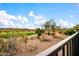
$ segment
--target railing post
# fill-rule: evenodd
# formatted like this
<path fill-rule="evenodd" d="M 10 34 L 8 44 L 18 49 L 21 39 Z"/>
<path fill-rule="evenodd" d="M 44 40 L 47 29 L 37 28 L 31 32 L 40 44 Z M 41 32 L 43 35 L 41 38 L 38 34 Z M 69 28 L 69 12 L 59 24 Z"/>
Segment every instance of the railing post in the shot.
<path fill-rule="evenodd" d="M 74 44 L 74 40 L 76 39 L 72 39 L 72 56 L 74 56 L 74 47 L 75 49 Z"/>
<path fill-rule="evenodd" d="M 73 56 L 79 56 L 79 32 L 78 35 L 75 36 L 72 43 L 73 43 Z"/>
<path fill-rule="evenodd" d="M 65 44 L 62 49 L 62 55 L 65 56 Z"/>
<path fill-rule="evenodd" d="M 70 42 L 70 56 L 72 56 L 72 40 L 68 41 Z"/>
<path fill-rule="evenodd" d="M 67 51 L 66 49 L 67 55 L 68 57 L 69 53 L 68 55 L 69 48 L 68 50 L 69 46 L 68 48 L 68 42 L 66 45 Z"/>

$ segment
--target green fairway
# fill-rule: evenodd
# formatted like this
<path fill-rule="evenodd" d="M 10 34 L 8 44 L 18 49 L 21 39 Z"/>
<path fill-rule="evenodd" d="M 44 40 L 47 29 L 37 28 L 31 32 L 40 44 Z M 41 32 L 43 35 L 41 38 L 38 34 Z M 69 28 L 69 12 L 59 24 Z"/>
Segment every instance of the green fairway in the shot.
<path fill-rule="evenodd" d="M 25 32 L 27 31 L 23 32 L 19 32 L 13 31 L 11 32 L 2 32 L 0 33 L 0 37 L 7 38 L 20 36 L 28 36 L 36 34 L 35 32 Z"/>

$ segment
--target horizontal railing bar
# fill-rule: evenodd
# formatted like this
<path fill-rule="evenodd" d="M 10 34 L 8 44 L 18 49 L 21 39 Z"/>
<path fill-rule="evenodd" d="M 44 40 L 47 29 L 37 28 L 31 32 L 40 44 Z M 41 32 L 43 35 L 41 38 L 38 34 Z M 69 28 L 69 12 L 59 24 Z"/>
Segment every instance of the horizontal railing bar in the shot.
<path fill-rule="evenodd" d="M 63 40 L 60 42 L 49 48 L 40 53 L 39 53 L 35 56 L 46 56 L 51 54 L 57 50 L 58 49 L 59 49 L 64 45 L 70 40 L 78 34 L 78 32 L 76 32 L 76 33 Z"/>

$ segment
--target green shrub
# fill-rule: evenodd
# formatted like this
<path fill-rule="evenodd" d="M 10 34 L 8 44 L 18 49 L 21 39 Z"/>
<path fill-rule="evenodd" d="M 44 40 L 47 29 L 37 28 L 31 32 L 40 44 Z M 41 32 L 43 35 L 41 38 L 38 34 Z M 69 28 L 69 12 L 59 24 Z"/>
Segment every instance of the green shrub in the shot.
<path fill-rule="evenodd" d="M 37 28 L 35 32 L 37 33 L 39 39 L 39 36 L 41 36 L 41 34 L 45 31 L 42 29 Z"/>
<path fill-rule="evenodd" d="M 65 31 L 64 29 L 64 34 L 67 35 L 71 35 L 75 33 L 74 29 L 66 29 Z"/>

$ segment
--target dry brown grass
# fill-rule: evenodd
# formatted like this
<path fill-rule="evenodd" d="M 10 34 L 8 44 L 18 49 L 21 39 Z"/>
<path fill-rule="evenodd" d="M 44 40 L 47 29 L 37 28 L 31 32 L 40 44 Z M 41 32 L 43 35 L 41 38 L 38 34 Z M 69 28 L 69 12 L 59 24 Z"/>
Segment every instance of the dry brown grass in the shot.
<path fill-rule="evenodd" d="M 61 41 L 62 39 L 60 37 L 63 37 L 63 39 L 67 37 L 62 35 L 62 36 L 60 34 L 56 34 L 54 38 L 53 35 L 47 35 L 47 34 L 43 34 L 40 36 L 40 39 L 37 38 L 37 35 L 33 35 L 33 36 L 27 37 L 27 36 L 20 36 L 15 38 L 9 38 L 12 39 L 12 43 L 14 43 L 14 45 L 15 45 L 16 49 L 13 50 L 11 49 L 11 51 L 9 50 L 9 52 L 10 54 L 9 55 L 16 55 L 16 56 L 32 56 L 35 55 L 47 49 L 52 46 Z M 7 55 L 6 53 L 5 55 Z M 12 44 L 10 43 L 10 44 Z M 11 45 L 12 46 L 12 45 Z"/>
<path fill-rule="evenodd" d="M 27 43 L 20 43 L 22 44 L 18 46 L 21 46 L 19 47 L 17 52 L 16 55 L 21 55 L 25 56 L 23 55 L 27 56 L 31 56 L 35 55 L 39 53 L 52 46 L 61 41 L 62 39 L 56 37 L 56 38 L 51 35 L 45 35 L 44 37 L 44 41 L 39 40 L 43 38 L 43 37 L 39 39 L 35 37 L 30 37 L 27 41 Z M 66 38 L 65 36 L 64 38 Z M 46 42 L 46 40 L 47 40 L 47 41 Z"/>

